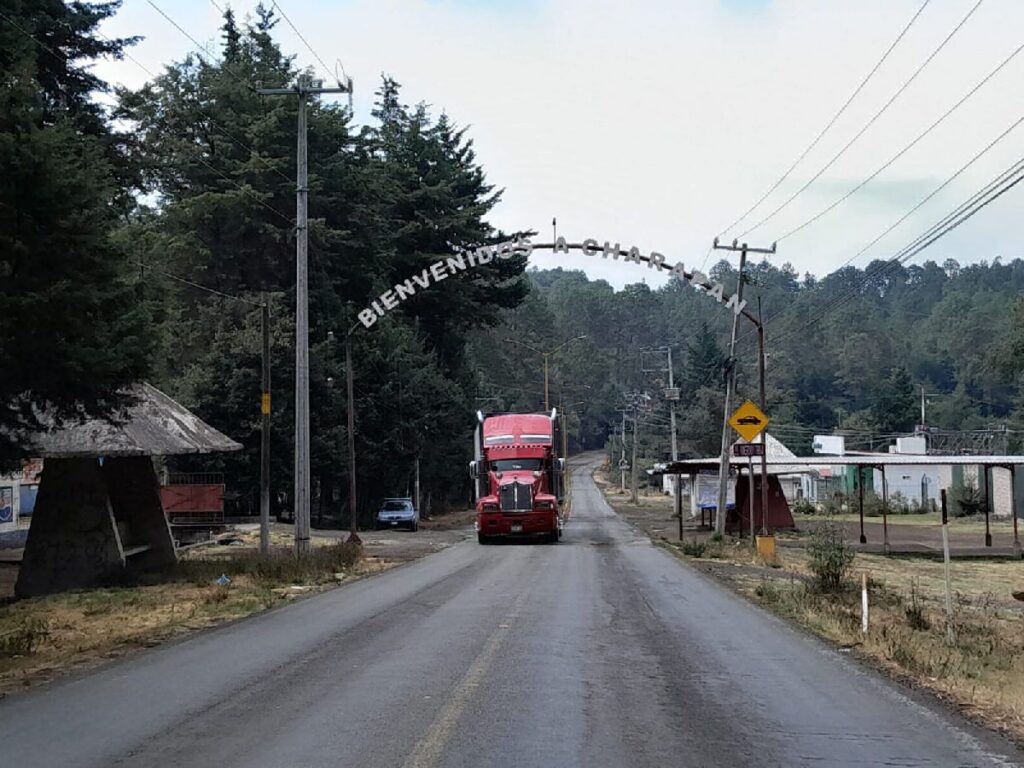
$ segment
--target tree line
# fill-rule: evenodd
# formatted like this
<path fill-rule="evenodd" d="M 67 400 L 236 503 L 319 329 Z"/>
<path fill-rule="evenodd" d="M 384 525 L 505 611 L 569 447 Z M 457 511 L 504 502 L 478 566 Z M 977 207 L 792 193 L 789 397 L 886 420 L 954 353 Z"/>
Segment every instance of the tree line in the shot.
<path fill-rule="evenodd" d="M 287 85 L 303 74 L 275 39 L 276 14 L 262 5 L 244 22 L 224 12 L 219 58 L 190 52 L 137 90 L 112 89 L 90 73 L 97 56 L 121 57 L 134 39 L 107 40 L 96 29 L 119 5 L 51 2 L 15 2 L 0 25 L 0 70 L 11 85 L 0 104 L 0 269 L 7 287 L 0 297 L 0 451 L 7 464 L 21 456 L 41 405 L 64 414 L 110 412 L 124 405 L 116 393 L 126 385 L 146 378 L 244 446 L 240 453 L 203 460 L 202 469 L 222 469 L 239 508 L 255 508 L 259 469 L 260 303 L 269 303 L 272 321 L 272 473 L 276 504 L 282 512 L 291 505 L 294 384 L 296 98 L 267 98 L 256 93 L 256 83 Z M 502 193 L 487 178 L 464 126 L 422 104 L 407 105 L 398 81 L 382 76 L 369 125 L 356 126 L 346 106 L 313 100 L 308 109 L 311 456 L 315 514 L 338 513 L 346 498 L 345 409 L 343 366 L 341 342 L 359 310 L 388 287 L 453 252 L 453 245 L 497 243 L 507 238 L 486 221 Z M 527 293 L 524 258 L 514 255 L 450 278 L 418 294 L 368 332 L 353 334 L 360 486 L 367 508 L 381 496 L 408 492 L 418 457 L 425 496 L 434 507 L 465 500 L 475 382 L 465 344 L 472 329 L 497 322 L 502 309 L 515 307 Z M 104 107 L 93 97 L 104 92 L 114 106 Z M 198 468 L 197 460 L 184 459 L 178 469 Z"/>
<path fill-rule="evenodd" d="M 294 389 L 294 219 L 296 100 L 258 95 L 255 86 L 292 84 L 302 72 L 275 39 L 274 12 L 262 5 L 246 21 L 224 12 L 218 58 L 191 53 L 168 65 L 139 90 L 111 89 L 89 67 L 100 56 L 123 56 L 135 39 L 108 39 L 96 29 L 119 5 L 14 0 L 0 21 L 0 277 L 0 464 L 21 458 L 42 407 L 65 414 L 109 414 L 124 406 L 121 389 L 146 378 L 244 446 L 238 454 L 179 461 L 179 469 L 223 469 L 238 509 L 255 511 L 259 473 L 260 303 L 269 303 L 272 320 L 272 475 L 277 510 L 290 507 Z M 411 297 L 367 331 L 354 334 L 358 472 L 364 514 L 381 496 L 408 493 L 419 460 L 424 496 L 434 508 L 465 502 L 474 411 L 538 410 L 544 406 L 544 353 L 549 351 L 548 401 L 564 411 L 572 451 L 608 446 L 628 392 L 651 394 L 641 422 L 640 454 L 653 461 L 669 455 L 665 358 L 651 348 L 672 347 L 682 456 L 714 455 L 718 449 L 725 372 L 737 367 L 740 397 L 757 398 L 756 339 L 744 323 L 734 361 L 727 358 L 730 314 L 696 288 L 674 280 L 659 288 L 635 282 L 620 290 L 575 270 L 531 269 L 516 255 L 450 277 Z M 768 405 L 774 432 L 796 451 L 807 452 L 813 433 L 844 430 L 856 446 L 910 429 L 919 421 L 920 392 L 926 392 L 928 424 L 949 429 L 1008 427 L 1013 449 L 1024 423 L 1024 261 L 994 258 L 962 267 L 940 241 L 925 264 L 873 263 L 818 277 L 767 261 L 751 264 L 743 278 L 748 308 L 760 306 L 766 323 Z M 341 339 L 371 299 L 461 247 L 497 243 L 509 238 L 487 221 L 502 192 L 486 177 L 465 127 L 420 103 L 408 105 L 396 79 L 381 77 L 369 125 L 356 125 L 346 106 L 314 100 L 309 107 L 310 363 L 314 515 L 341 516 L 347 497 L 345 398 Z M 734 290 L 736 269 L 724 260 L 709 275 Z"/>

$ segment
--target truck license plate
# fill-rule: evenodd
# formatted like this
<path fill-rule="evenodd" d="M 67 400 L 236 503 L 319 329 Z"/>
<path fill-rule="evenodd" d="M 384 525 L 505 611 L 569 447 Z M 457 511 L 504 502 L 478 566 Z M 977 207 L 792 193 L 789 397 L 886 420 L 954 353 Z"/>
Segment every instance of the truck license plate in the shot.
<path fill-rule="evenodd" d="M 521 533 L 522 531 L 522 525 L 520 524 L 512 524 L 511 527 L 511 532 L 514 533 Z"/>

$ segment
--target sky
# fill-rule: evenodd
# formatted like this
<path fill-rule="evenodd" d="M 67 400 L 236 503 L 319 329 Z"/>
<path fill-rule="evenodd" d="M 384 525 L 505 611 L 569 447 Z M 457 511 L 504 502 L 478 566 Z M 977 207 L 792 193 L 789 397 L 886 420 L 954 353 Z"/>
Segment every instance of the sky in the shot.
<path fill-rule="evenodd" d="M 772 262 L 821 276 L 845 264 L 864 267 L 874 258 L 888 258 L 1024 154 L 1023 123 L 895 229 L 860 257 L 859 252 L 1024 114 L 1024 50 L 932 131 L 843 203 L 796 233 L 787 234 L 852 190 L 902 150 L 1024 43 L 1024 2 L 1009 0 L 931 0 L 858 96 L 783 184 L 740 226 L 723 231 L 778 181 L 853 93 L 923 4 L 923 0 L 639 0 L 277 0 L 280 7 L 329 68 L 338 60 L 353 79 L 355 120 L 366 123 L 382 72 L 402 83 L 405 103 L 427 102 L 435 113 L 445 112 L 468 130 L 490 181 L 506 191 L 490 221 L 506 231 L 538 230 L 549 242 L 553 216 L 560 235 L 574 242 L 590 237 L 657 252 L 696 268 L 736 254 L 707 252 L 716 234 L 764 248 L 779 240 Z M 1024 257 L 1021 184 L 913 260 L 969 262 Z M 148 0 L 125 0 L 120 12 L 102 27 L 105 35 L 142 35 L 131 55 L 153 72 L 196 49 Z M 668 279 L 645 268 L 587 257 L 535 253 L 534 266 L 576 268 L 619 287 L 642 279 L 655 286 Z M 195 39 L 216 52 L 221 14 L 210 0 L 151 0 Z M 976 5 L 974 13 L 908 87 L 826 172 L 763 226 L 742 234 L 803 186 L 868 122 Z M 141 67 L 128 60 L 99 62 L 97 74 L 111 82 L 137 87 L 150 77 Z M 320 66 L 284 20 L 274 31 L 300 65 Z M 216 0 L 245 20 L 255 0 Z"/>

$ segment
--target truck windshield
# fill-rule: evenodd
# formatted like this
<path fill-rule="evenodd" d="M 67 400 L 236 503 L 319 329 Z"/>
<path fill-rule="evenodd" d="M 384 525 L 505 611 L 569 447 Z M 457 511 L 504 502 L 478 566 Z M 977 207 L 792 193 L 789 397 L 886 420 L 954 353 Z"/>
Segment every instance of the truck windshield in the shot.
<path fill-rule="evenodd" d="M 531 471 L 541 469 L 541 459 L 503 459 L 490 462 L 493 471 L 507 471 L 524 470 Z"/>

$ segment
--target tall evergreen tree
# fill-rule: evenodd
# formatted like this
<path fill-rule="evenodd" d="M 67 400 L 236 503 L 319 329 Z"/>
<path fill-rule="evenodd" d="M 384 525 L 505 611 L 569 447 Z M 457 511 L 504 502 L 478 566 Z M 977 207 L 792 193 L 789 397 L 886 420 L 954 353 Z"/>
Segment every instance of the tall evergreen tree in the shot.
<path fill-rule="evenodd" d="M 129 40 L 98 40 L 96 26 L 115 12 L 118 3 L 15 2 L 4 5 L 5 18 L 0 26 L 0 164 L 0 270 L 5 286 L 0 298 L 0 461 L 8 462 L 24 452 L 26 434 L 38 427 L 32 404 L 64 414 L 79 412 L 106 414 L 124 403 L 118 391 L 145 376 L 150 345 L 145 299 L 111 233 L 132 202 L 128 192 L 129 167 L 120 149 L 123 140 L 108 128 L 102 108 L 91 97 L 106 87 L 88 68 L 100 56 L 120 56 Z"/>

